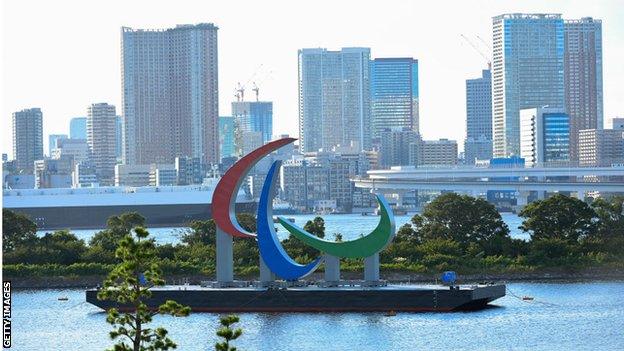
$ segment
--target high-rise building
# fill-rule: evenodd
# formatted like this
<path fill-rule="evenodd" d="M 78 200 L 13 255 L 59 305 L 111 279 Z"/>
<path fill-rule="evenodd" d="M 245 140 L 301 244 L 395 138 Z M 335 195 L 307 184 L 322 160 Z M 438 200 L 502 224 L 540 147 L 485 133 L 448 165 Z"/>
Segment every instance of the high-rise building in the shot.
<path fill-rule="evenodd" d="M 235 156 L 235 123 L 233 117 L 225 116 L 221 116 L 219 119 L 219 146 L 220 150 L 219 153 L 221 158 L 230 157 Z"/>
<path fill-rule="evenodd" d="M 603 129 L 602 51 L 602 22 L 589 17 L 578 20 L 565 20 L 564 27 L 565 51 L 564 55 L 565 61 L 565 99 L 566 107 L 571 123 L 570 134 L 571 138 L 570 145 L 570 159 L 574 162 L 578 161 L 578 131 L 585 129 Z"/>
<path fill-rule="evenodd" d="M 520 123 L 519 110 L 526 108 L 533 108 L 537 106 L 547 106 L 555 108 L 565 108 L 564 75 L 564 23 L 560 14 L 504 14 L 493 18 L 493 62 L 492 77 L 493 153 L 495 157 L 505 157 L 520 154 Z"/>
<path fill-rule="evenodd" d="M 75 139 L 87 139 L 86 122 L 87 118 L 85 117 L 75 117 L 70 120 L 70 138 Z"/>
<path fill-rule="evenodd" d="M 218 74 L 217 27 L 209 22 L 195 25 L 180 25 L 170 29 L 152 30 L 122 28 L 122 98 L 124 126 L 123 131 L 123 162 L 129 164 L 173 163 L 176 157 L 198 157 L 206 164 L 219 162 L 218 115 Z"/>
<path fill-rule="evenodd" d="M 272 138 L 273 132 L 273 103 L 266 101 L 253 101 L 249 102 L 245 101 L 232 102 L 232 115 L 235 121 L 239 133 L 248 132 L 261 132 L 263 143 L 269 142 Z"/>
<path fill-rule="evenodd" d="M 617 164 L 624 164 L 624 131 L 612 129 L 590 129 L 579 131 L 579 166 L 584 167 L 608 167 Z"/>
<path fill-rule="evenodd" d="M 492 104 L 491 81 L 491 70 L 482 70 L 482 77 L 480 78 L 466 80 L 466 98 L 467 124 L 466 128 L 467 132 L 464 146 L 465 158 L 466 164 L 474 165 L 476 159 L 484 160 L 492 158 Z"/>
<path fill-rule="evenodd" d="M 121 116 L 116 116 L 116 127 L 115 131 L 116 139 L 116 153 L 115 153 L 117 158 L 120 159 L 122 158 L 123 133 L 123 120 Z"/>
<path fill-rule="evenodd" d="M 565 166 L 569 165 L 570 136 L 570 119 L 563 108 L 545 108 L 540 108 L 524 109 L 520 111 L 521 129 L 520 155 L 525 161 L 526 167 L 545 166 Z"/>
<path fill-rule="evenodd" d="M 371 129 L 373 138 L 380 138 L 382 132 L 386 129 L 403 131 L 407 129 L 419 133 L 419 97 L 418 74 L 418 61 L 410 57 L 408 58 L 377 58 L 371 61 L 371 74 L 370 78 L 371 84 Z"/>
<path fill-rule="evenodd" d="M 88 106 L 87 129 L 87 141 L 92 160 L 95 167 L 99 183 L 103 185 L 112 185 L 114 182 L 114 168 L 116 164 L 116 131 L 117 117 L 115 111 L 115 106 L 104 103 L 98 103 Z"/>
<path fill-rule="evenodd" d="M 69 137 L 65 134 L 50 134 L 48 137 L 49 144 L 48 145 L 48 156 L 51 157 L 52 155 L 53 149 L 57 148 L 57 141 L 60 140 L 66 139 Z"/>
<path fill-rule="evenodd" d="M 401 130 L 400 131 L 388 129 L 380 133 L 379 166 L 383 168 L 388 168 L 392 166 L 400 166 L 417 165 L 411 163 L 409 151 L 410 149 L 410 144 L 416 143 L 420 141 L 419 134 L 415 131 L 409 129 Z"/>
<path fill-rule="evenodd" d="M 331 51 L 321 48 L 316 49 L 301 49 L 298 53 L 299 105 L 299 124 L 300 146 L 302 152 L 312 152 L 320 149 L 329 150 L 333 147 L 339 145 L 347 146 L 354 145 L 361 149 L 370 149 L 371 142 L 370 115 L 370 48 L 344 48 L 339 51 Z"/>
<path fill-rule="evenodd" d="M 13 156 L 16 162 L 17 171 L 21 170 L 32 171 L 34 166 L 34 161 L 43 159 L 43 136 L 42 113 L 39 108 L 31 108 L 12 113 L 13 143 Z"/>

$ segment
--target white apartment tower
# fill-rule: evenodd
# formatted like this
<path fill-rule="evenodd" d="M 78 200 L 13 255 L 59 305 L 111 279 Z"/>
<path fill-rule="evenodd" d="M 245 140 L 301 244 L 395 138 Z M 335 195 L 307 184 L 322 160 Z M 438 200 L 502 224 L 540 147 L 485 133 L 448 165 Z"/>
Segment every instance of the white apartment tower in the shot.
<path fill-rule="evenodd" d="M 91 159 L 95 168 L 95 173 L 100 184 L 105 185 L 114 185 L 114 170 L 116 162 L 116 113 L 115 106 L 105 103 L 97 103 L 89 106 L 87 113 L 87 142 Z"/>
<path fill-rule="evenodd" d="M 122 148 L 124 164 L 174 163 L 175 157 L 198 157 L 205 163 L 219 163 L 218 126 L 218 72 L 217 27 L 209 22 L 195 25 L 180 25 L 170 29 L 152 30 L 122 28 L 122 99 L 124 126 L 122 135 L 123 143 Z"/>

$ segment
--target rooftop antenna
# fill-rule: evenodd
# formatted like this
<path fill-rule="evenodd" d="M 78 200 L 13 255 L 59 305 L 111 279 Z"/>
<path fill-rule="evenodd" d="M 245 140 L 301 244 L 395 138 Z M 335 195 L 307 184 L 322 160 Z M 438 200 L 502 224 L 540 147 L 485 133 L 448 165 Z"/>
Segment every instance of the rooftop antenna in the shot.
<path fill-rule="evenodd" d="M 256 101 L 259 101 L 259 88 L 256 83 L 257 82 L 253 82 L 253 86 L 252 91 L 256 92 L 255 93 L 256 99 Z"/>

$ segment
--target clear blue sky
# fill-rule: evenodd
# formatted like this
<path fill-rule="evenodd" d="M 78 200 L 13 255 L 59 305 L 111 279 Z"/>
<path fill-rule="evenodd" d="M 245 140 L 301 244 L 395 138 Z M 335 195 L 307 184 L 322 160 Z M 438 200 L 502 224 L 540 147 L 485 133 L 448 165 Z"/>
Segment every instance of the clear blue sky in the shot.
<path fill-rule="evenodd" d="M 263 78 L 260 88 L 260 98 L 274 101 L 274 132 L 297 136 L 297 49 L 304 47 L 325 47 L 332 49 L 348 46 L 371 46 L 373 57 L 412 56 L 419 59 L 421 131 L 425 138 L 452 138 L 462 142 L 465 132 L 465 79 L 476 77 L 487 63 L 460 38 L 462 33 L 481 45 L 476 36 L 491 42 L 491 16 L 509 12 L 562 13 L 565 18 L 595 17 L 603 20 L 604 111 L 607 128 L 612 117 L 624 115 L 624 1 L 618 1 L 335 1 L 186 1 L 130 1 L 2 0 L 2 152 L 12 153 L 10 113 L 23 108 L 40 107 L 44 114 L 44 143 L 50 133 L 68 133 L 69 118 L 86 114 L 87 105 L 94 102 L 110 102 L 119 108 L 121 97 L 120 70 L 120 27 L 159 28 L 185 23 L 212 22 L 219 26 L 219 67 L 220 115 L 229 115 L 236 83 L 246 81 L 258 70 L 256 78 Z"/>

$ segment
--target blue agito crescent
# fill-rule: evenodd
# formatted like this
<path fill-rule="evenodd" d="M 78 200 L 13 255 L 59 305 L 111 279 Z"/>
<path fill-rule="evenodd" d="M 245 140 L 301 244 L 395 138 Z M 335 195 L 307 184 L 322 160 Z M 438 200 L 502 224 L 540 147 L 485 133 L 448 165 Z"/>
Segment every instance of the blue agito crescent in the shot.
<path fill-rule="evenodd" d="M 309 264 L 303 265 L 296 262 L 286 253 L 279 240 L 275 231 L 272 213 L 272 203 L 275 190 L 275 184 L 277 179 L 278 171 L 281 165 L 281 161 L 275 161 L 272 165 L 266 177 L 262 190 L 258 206 L 257 221 L 257 240 L 260 254 L 265 263 L 273 273 L 285 280 L 296 280 L 306 276 L 314 271 L 322 263 L 322 258 L 319 257 Z"/>

